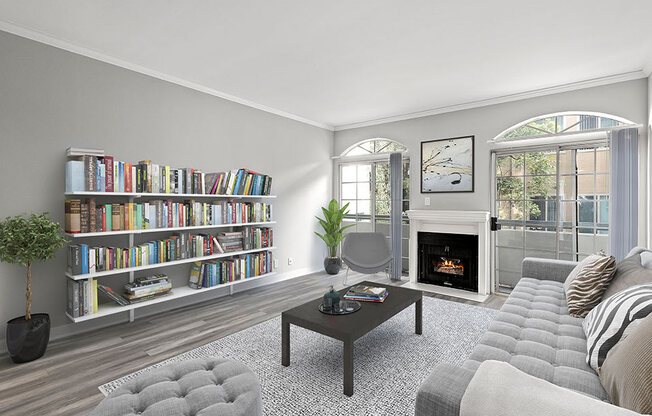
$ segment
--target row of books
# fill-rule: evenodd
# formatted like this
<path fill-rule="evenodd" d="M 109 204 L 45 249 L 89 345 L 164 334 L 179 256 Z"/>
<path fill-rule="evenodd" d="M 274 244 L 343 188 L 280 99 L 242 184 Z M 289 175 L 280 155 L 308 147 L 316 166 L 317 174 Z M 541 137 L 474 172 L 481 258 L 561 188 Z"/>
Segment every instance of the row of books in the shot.
<path fill-rule="evenodd" d="M 75 281 L 67 278 L 67 289 L 68 295 L 67 312 L 71 317 L 75 318 L 92 314 L 97 313 L 98 309 L 98 284 L 97 280 L 90 280 Z"/>
<path fill-rule="evenodd" d="M 115 160 L 113 156 L 105 156 L 103 150 L 91 151 L 87 149 L 67 148 L 68 161 L 66 163 L 66 192 L 118 192 L 141 193 L 192 194 L 251 195 L 270 195 L 272 179 L 269 175 L 261 174 L 245 168 L 223 172 L 205 173 L 200 170 L 191 168 L 175 168 L 165 165 L 154 164 L 151 160 L 142 160 L 135 164 Z"/>
<path fill-rule="evenodd" d="M 373 302 L 377 302 L 382 303 L 388 297 L 388 292 L 385 287 L 380 287 L 364 285 L 355 285 L 350 288 L 344 296 L 345 299 L 351 300 Z"/>
<path fill-rule="evenodd" d="M 226 283 L 262 275 L 272 271 L 272 252 L 262 252 L 243 255 L 230 259 L 226 260 L 202 262 L 194 262 L 191 267 L 188 285 L 192 288 L 196 289 L 207 288 Z"/>
<path fill-rule="evenodd" d="M 270 195 L 272 179 L 269 175 L 265 175 L 243 168 L 224 172 L 206 174 L 205 180 L 205 194 L 240 195 Z"/>
<path fill-rule="evenodd" d="M 65 199 L 65 232 L 71 233 L 106 232 L 110 231 L 154 229 L 180 227 L 231 224 L 241 224 L 253 222 L 267 222 L 272 220 L 272 206 L 266 203 L 256 202 L 248 202 L 216 201 L 209 203 L 190 200 L 183 202 L 174 202 L 170 200 L 153 200 L 142 203 L 110 203 L 98 205 L 95 198 L 83 199 Z"/>
<path fill-rule="evenodd" d="M 109 287 L 99 284 L 97 280 L 88 280 L 76 281 L 68 279 L 68 297 L 67 312 L 71 317 L 76 318 L 94 314 L 98 312 L 98 294 L 102 294 L 108 299 L 122 306 L 126 306 L 132 304 L 142 302 L 171 294 L 172 292 L 172 286 L 167 276 L 163 274 L 158 274 L 150 277 L 142 277 L 138 278 L 132 283 L 125 284 L 123 293 L 119 294 Z"/>
<path fill-rule="evenodd" d="M 105 271 L 163 263 L 178 260 L 236 251 L 265 248 L 272 246 L 272 230 L 268 228 L 253 228 L 245 231 L 219 233 L 215 236 L 210 234 L 200 234 L 178 233 L 165 239 L 146 242 L 137 246 L 127 248 L 100 246 L 91 246 L 84 244 L 68 245 L 68 273 L 72 275 L 81 275 Z"/>

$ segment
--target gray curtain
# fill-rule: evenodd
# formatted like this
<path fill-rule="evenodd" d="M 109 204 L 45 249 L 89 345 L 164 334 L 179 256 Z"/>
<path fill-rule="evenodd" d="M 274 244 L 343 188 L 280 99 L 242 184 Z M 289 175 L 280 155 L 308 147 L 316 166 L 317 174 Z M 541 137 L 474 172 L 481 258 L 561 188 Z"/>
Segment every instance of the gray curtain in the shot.
<path fill-rule="evenodd" d="M 390 278 L 396 280 L 401 280 L 402 272 L 402 184 L 402 152 L 390 153 L 390 236 L 392 256 L 392 260 L 390 268 Z"/>
<path fill-rule="evenodd" d="M 638 132 L 636 128 L 613 131 L 609 133 L 611 154 L 609 212 L 609 241 L 611 254 L 615 256 L 617 261 L 622 260 L 631 249 L 637 245 L 638 217 Z"/>

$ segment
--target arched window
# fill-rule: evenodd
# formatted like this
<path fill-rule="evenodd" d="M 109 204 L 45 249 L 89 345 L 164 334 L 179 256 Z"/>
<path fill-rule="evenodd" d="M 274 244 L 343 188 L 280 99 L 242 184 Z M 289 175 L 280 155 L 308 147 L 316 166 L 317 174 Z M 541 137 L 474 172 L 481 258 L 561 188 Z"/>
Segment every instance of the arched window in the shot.
<path fill-rule="evenodd" d="M 367 232 L 371 231 L 380 232 L 389 237 L 390 221 L 390 194 L 389 153 L 399 151 L 403 152 L 407 151 L 407 147 L 393 140 L 383 138 L 373 138 L 356 143 L 344 151 L 336 160 L 335 169 L 337 177 L 337 192 L 341 205 L 348 204 L 348 212 L 343 221 L 343 225 L 355 224 L 345 232 Z M 405 152 L 403 158 L 403 196 L 402 200 L 403 216 L 402 220 L 403 264 L 403 272 L 407 275 L 409 262 L 408 255 L 409 219 L 405 213 L 409 208 L 409 160 Z"/>
<path fill-rule="evenodd" d="M 524 121 L 513 126 L 504 131 L 494 138 L 493 141 L 507 141 L 522 138 L 536 138 L 564 134 L 604 130 L 634 123 L 622 118 L 598 113 L 588 112 L 562 112 L 537 117 Z"/>
<path fill-rule="evenodd" d="M 341 155 L 342 157 L 355 156 L 364 156 L 376 154 L 396 152 L 397 151 L 404 151 L 408 149 L 399 143 L 392 140 L 380 138 L 371 139 L 362 141 L 348 148 Z"/>
<path fill-rule="evenodd" d="M 491 140 L 493 167 L 492 211 L 500 227 L 495 236 L 495 277 L 498 288 L 513 287 L 521 277 L 519 269 L 524 256 L 579 261 L 592 254 L 609 250 L 610 161 L 611 157 L 607 131 L 634 125 L 634 123 L 621 117 L 599 113 L 574 111 L 543 115 L 526 120 L 507 129 Z"/>

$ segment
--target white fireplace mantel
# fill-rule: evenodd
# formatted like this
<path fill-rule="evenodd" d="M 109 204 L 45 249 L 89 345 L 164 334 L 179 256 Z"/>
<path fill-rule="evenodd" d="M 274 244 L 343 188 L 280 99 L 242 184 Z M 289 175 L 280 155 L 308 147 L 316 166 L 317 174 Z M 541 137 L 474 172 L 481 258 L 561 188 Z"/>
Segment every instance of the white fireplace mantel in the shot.
<path fill-rule="evenodd" d="M 484 300 L 491 293 L 490 276 L 490 213 L 486 211 L 421 210 L 408 210 L 407 214 L 410 220 L 409 259 L 409 272 L 411 284 L 420 289 L 475 300 Z M 476 296 L 471 292 L 426 284 L 421 284 L 417 282 L 418 264 L 418 232 L 426 232 L 460 234 L 478 235 L 478 291 Z"/>

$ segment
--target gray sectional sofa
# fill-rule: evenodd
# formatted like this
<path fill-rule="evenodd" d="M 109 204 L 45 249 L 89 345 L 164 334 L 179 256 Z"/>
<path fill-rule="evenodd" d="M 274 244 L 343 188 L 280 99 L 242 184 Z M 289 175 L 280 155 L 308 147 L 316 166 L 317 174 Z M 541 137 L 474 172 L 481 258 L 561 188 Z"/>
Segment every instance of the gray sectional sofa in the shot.
<path fill-rule="evenodd" d="M 503 361 L 530 375 L 607 402 L 608 398 L 596 372 L 586 363 L 586 338 L 581 325 L 584 319 L 571 317 L 568 312 L 563 284 L 567 276 L 578 263 L 567 261 L 527 258 L 522 263 L 522 278 L 516 286 L 485 334 L 470 356 L 461 367 L 445 364 L 438 365 L 420 387 L 417 395 L 415 411 L 416 416 L 458 416 L 463 395 L 481 363 L 488 360 Z"/>

